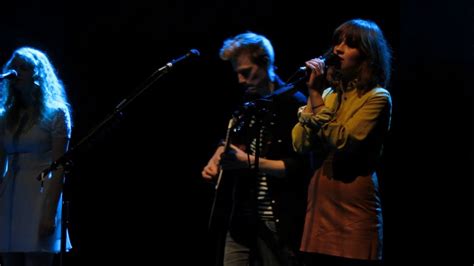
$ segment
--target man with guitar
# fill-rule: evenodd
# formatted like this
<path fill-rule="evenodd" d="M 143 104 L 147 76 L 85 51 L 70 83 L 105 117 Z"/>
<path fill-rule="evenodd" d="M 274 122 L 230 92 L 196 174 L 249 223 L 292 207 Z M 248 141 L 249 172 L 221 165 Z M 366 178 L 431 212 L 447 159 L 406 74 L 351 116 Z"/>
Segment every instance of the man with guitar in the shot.
<path fill-rule="evenodd" d="M 298 251 L 304 219 L 306 203 L 306 182 L 309 172 L 308 161 L 293 151 L 291 139 L 291 130 L 297 119 L 298 108 L 306 103 L 306 98 L 302 93 L 291 91 L 280 95 L 273 92 L 285 90 L 285 85 L 274 72 L 274 52 L 270 41 L 264 36 L 247 31 L 225 41 L 220 51 L 220 57 L 231 62 L 234 70 L 237 74 L 239 83 L 245 88 L 245 93 L 249 101 L 229 126 L 229 130 L 239 136 L 229 138 L 229 131 L 225 140 L 217 149 L 201 173 L 204 179 L 218 182 L 217 191 L 222 177 L 224 183 L 231 184 L 231 191 L 224 192 L 231 195 L 232 207 L 225 240 L 224 257 L 224 266 L 269 265 L 298 265 Z"/>

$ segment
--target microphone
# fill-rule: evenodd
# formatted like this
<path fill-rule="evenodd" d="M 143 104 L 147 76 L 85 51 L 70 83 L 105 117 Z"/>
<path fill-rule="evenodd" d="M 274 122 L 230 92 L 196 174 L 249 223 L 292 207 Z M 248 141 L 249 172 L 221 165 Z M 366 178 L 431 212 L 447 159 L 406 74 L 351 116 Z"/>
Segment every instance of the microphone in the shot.
<path fill-rule="evenodd" d="M 200 52 L 196 49 L 191 49 L 189 52 L 182 56 L 169 62 L 164 66 L 157 71 L 161 72 L 163 70 L 168 70 L 178 63 L 188 58 L 196 57 L 200 55 Z"/>
<path fill-rule="evenodd" d="M 6 72 L 7 73 L 0 74 L 0 80 L 8 79 L 12 79 L 17 77 L 18 75 L 16 71 L 12 69 Z"/>
<path fill-rule="evenodd" d="M 193 57 L 196 57 L 200 55 L 200 52 L 196 49 L 191 49 L 189 52 L 182 56 L 176 59 L 175 59 L 168 63 L 169 64 L 171 64 L 170 68 L 171 67 L 175 64 L 185 59 Z"/>
<path fill-rule="evenodd" d="M 327 68 L 329 66 L 334 66 L 338 68 L 340 67 L 340 59 L 338 55 L 332 52 L 328 53 L 327 53 L 319 57 L 325 64 L 325 68 Z M 307 67 L 305 66 L 303 66 L 299 68 L 298 72 L 302 71 L 306 71 Z"/>

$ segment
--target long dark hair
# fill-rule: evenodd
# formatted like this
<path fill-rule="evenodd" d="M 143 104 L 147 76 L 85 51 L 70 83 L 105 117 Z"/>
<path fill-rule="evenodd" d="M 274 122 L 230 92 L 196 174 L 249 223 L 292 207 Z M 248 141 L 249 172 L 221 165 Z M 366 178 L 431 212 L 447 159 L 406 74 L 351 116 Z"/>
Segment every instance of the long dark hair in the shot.
<path fill-rule="evenodd" d="M 358 49 L 361 55 L 361 59 L 362 61 L 359 70 L 357 88 L 363 92 L 365 92 L 377 86 L 387 87 L 390 81 L 391 71 L 391 51 L 381 30 L 375 22 L 368 20 L 358 19 L 354 19 L 344 23 L 337 28 L 333 35 L 333 47 L 339 44 L 344 40 L 349 47 Z"/>

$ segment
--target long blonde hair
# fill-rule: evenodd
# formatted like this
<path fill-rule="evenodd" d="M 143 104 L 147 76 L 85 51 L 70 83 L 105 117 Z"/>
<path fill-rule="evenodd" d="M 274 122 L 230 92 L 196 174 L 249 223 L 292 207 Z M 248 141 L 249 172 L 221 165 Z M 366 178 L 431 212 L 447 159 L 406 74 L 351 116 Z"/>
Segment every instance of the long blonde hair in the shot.
<path fill-rule="evenodd" d="M 16 50 L 10 59 L 3 68 L 4 72 L 10 70 L 13 59 L 18 58 L 33 68 L 33 76 L 34 86 L 38 89 L 34 94 L 34 117 L 41 121 L 49 120 L 55 111 L 59 109 L 63 111 L 65 115 L 68 132 L 70 132 L 72 126 L 70 105 L 68 101 L 62 81 L 57 77 L 56 72 L 46 54 L 36 49 L 29 47 L 23 47 Z M 1 86 L 0 99 L 0 114 L 6 118 L 7 126 L 14 124 L 18 119 L 20 107 L 18 103 L 19 100 L 12 88 L 10 81 L 5 80 Z"/>

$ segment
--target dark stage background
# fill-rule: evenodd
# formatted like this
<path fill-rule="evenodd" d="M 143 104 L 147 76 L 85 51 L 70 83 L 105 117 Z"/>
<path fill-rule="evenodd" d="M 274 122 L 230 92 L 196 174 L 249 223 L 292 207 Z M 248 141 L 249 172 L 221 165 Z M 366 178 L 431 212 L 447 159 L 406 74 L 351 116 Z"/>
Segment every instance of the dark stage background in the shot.
<path fill-rule="evenodd" d="M 74 249 L 65 257 L 68 265 L 212 265 L 214 253 L 205 229 L 214 190 L 199 178 L 201 170 L 211 155 L 219 138 L 223 137 L 228 117 L 241 100 L 236 78 L 229 63 L 219 60 L 218 52 L 225 38 L 249 30 L 266 35 L 274 44 L 279 75 L 285 80 L 308 59 L 321 55 L 330 44 L 332 31 L 344 21 L 357 17 L 374 20 L 383 30 L 394 51 L 393 82 L 390 88 L 393 98 L 393 116 L 392 133 L 387 142 L 381 181 L 385 223 L 385 264 L 389 265 L 406 261 L 458 260 L 472 254 L 468 244 L 460 244 L 458 238 L 472 239 L 468 233 L 472 223 L 470 199 L 464 196 L 472 192 L 468 176 L 472 177 L 472 92 L 465 86 L 473 72 L 472 62 L 473 8 L 465 6 L 407 1 L 364 1 L 343 2 L 246 0 L 234 1 L 92 1 L 26 1 L 2 3 L 0 64 L 4 64 L 16 47 L 27 45 L 47 52 L 65 84 L 72 104 L 75 124 L 72 145 L 76 143 L 156 69 L 193 48 L 201 50 L 201 57 L 181 63 L 126 109 L 122 121 L 107 130 L 77 156 L 70 179 L 71 219 L 70 233 Z"/>

